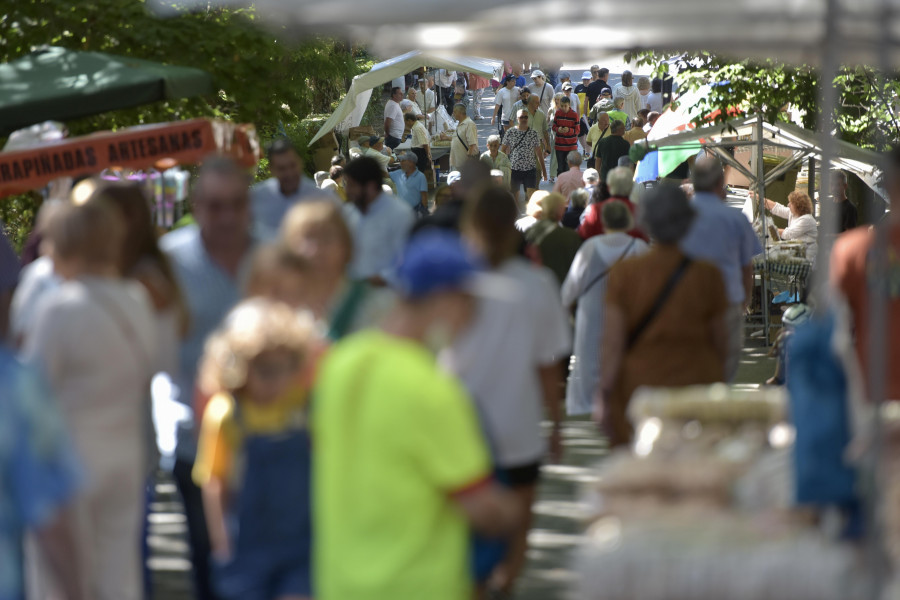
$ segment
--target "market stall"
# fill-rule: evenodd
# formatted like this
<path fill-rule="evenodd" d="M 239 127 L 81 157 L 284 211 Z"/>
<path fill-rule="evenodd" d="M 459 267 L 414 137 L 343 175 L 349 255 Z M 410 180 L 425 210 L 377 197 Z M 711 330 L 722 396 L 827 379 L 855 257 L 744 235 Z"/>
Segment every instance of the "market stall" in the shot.
<path fill-rule="evenodd" d="M 655 165 L 637 167 L 639 173 L 653 170 L 660 176 L 664 176 L 686 158 L 706 149 L 745 179 L 749 188 L 760 200 L 753 203 L 751 194 L 743 195 L 743 210 L 755 227 L 766 252 L 753 263 L 761 290 L 761 325 L 766 339 L 770 339 L 770 305 L 766 299 L 773 287 L 773 277 L 791 273 L 787 286 L 793 288 L 799 283 L 806 286 L 813 263 L 800 256 L 784 257 L 786 246 L 772 237 L 770 219 L 765 218 L 765 209 L 761 204 L 769 186 L 810 158 L 822 164 L 825 153 L 815 133 L 788 122 L 769 123 L 757 116 L 735 119 L 719 124 L 694 128 L 690 122 L 694 115 L 689 107 L 697 103 L 695 98 L 667 112 L 659 119 L 666 127 L 658 131 L 654 128 L 646 143 L 657 151 L 647 154 L 643 161 L 656 161 Z M 886 199 L 882 184 L 881 156 L 840 140 L 832 140 L 834 151 L 829 161 L 831 167 L 856 175 L 879 197 Z M 744 149 L 749 152 L 749 164 L 742 162 L 735 155 Z M 764 165 L 770 157 L 773 162 Z M 771 269 L 768 262 L 776 263 Z M 774 250 L 778 256 L 770 256 Z"/>
<path fill-rule="evenodd" d="M 490 78 L 498 78 L 502 75 L 503 61 L 481 58 L 452 56 L 415 50 L 376 64 L 369 72 L 355 77 L 344 99 L 332 115 L 322 126 L 310 142 L 310 146 L 329 132 L 336 129 L 343 132 L 359 125 L 370 99 L 373 88 L 380 86 L 417 69 L 429 67 L 457 71 L 468 72 Z"/>
<path fill-rule="evenodd" d="M 586 600 L 669 600 L 676 598 L 751 600 L 846 600 L 860 597 L 862 581 L 857 546 L 841 539 L 841 531 L 820 526 L 809 511 L 793 508 L 799 489 L 805 485 L 795 469 L 794 427 L 787 424 L 788 402 L 783 389 L 743 390 L 720 385 L 670 389 L 641 389 L 631 401 L 630 415 L 637 428 L 633 450 L 620 450 L 599 466 L 599 482 L 590 486 L 593 510 L 584 545 L 579 551 L 577 597 Z"/>

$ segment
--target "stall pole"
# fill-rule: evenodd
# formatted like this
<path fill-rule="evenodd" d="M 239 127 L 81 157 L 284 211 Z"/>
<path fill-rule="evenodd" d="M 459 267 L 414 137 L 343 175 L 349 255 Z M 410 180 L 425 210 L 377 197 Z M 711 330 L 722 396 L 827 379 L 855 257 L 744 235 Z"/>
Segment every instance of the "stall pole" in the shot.
<path fill-rule="evenodd" d="M 884 489 L 880 484 L 885 442 L 884 429 L 880 407 L 887 396 L 888 354 L 887 324 L 889 320 L 888 303 L 888 247 L 890 243 L 887 226 L 875 227 L 875 240 L 870 257 L 869 304 L 868 309 L 871 317 L 869 331 L 869 369 L 867 385 L 869 405 L 875 407 L 871 427 L 871 447 L 861 469 L 864 492 L 867 534 L 866 561 L 871 570 L 869 597 L 874 600 L 882 598 L 890 573 L 889 558 L 886 551 L 884 538 L 885 526 L 883 522 Z M 891 33 L 890 26 L 893 11 L 890 0 L 882 0 L 880 7 L 881 38 L 879 57 L 879 74 L 875 79 L 875 85 L 883 86 L 891 65 L 889 53 Z M 884 174 L 895 166 L 886 164 L 881 166 Z"/>
<path fill-rule="evenodd" d="M 769 233 L 766 225 L 765 184 L 764 162 L 763 158 L 764 150 L 764 139 L 763 116 L 761 109 L 758 114 L 756 130 L 757 155 L 756 172 L 758 211 L 762 224 L 763 238 L 763 270 L 761 274 L 761 305 L 763 317 L 763 331 L 766 347 L 770 344 L 769 339 L 770 331 L 770 305 L 768 297 L 768 267 Z"/>

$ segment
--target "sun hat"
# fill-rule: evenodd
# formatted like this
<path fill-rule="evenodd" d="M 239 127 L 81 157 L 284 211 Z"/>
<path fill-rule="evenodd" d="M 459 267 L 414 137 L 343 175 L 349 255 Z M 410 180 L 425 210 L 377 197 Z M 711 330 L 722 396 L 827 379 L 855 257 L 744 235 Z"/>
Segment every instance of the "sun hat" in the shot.
<path fill-rule="evenodd" d="M 591 79 L 592 75 L 591 75 L 590 71 L 584 71 L 581 77 L 582 80 L 587 79 Z"/>

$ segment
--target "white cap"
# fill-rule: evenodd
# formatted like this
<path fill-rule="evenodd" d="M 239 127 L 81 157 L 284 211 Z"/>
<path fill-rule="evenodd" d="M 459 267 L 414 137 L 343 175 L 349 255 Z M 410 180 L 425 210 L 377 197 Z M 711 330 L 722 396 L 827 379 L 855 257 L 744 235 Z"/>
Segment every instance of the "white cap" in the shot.
<path fill-rule="evenodd" d="M 594 168 L 587 168 L 583 174 L 583 181 L 587 182 L 590 180 L 599 181 L 600 176 L 598 171 Z"/>
<path fill-rule="evenodd" d="M 591 79 L 592 77 L 591 72 L 589 71 L 584 71 L 582 75 L 582 80 L 587 79 Z"/>
<path fill-rule="evenodd" d="M 533 71 L 531 75 L 532 80 L 533 79 L 539 77 L 545 77 L 544 73 L 540 70 L 538 69 L 534 71 Z"/>
<path fill-rule="evenodd" d="M 458 171 L 450 171 L 447 176 L 447 184 L 450 185 L 460 180 L 462 174 Z"/>

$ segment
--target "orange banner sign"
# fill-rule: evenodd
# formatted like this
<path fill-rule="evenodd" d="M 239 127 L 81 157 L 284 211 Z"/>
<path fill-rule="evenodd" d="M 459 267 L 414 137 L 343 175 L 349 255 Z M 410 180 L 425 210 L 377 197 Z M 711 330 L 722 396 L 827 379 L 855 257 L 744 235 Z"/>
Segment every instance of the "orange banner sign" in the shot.
<path fill-rule="evenodd" d="M 212 154 L 229 156 L 245 166 L 252 167 L 259 161 L 259 144 L 253 126 L 208 119 L 197 119 L 185 121 L 133 127 L 114 132 L 99 133 L 0 154 L 0 197 L 42 187 L 54 179 L 95 174 L 112 167 L 143 169 L 176 164 L 195 164 Z"/>

